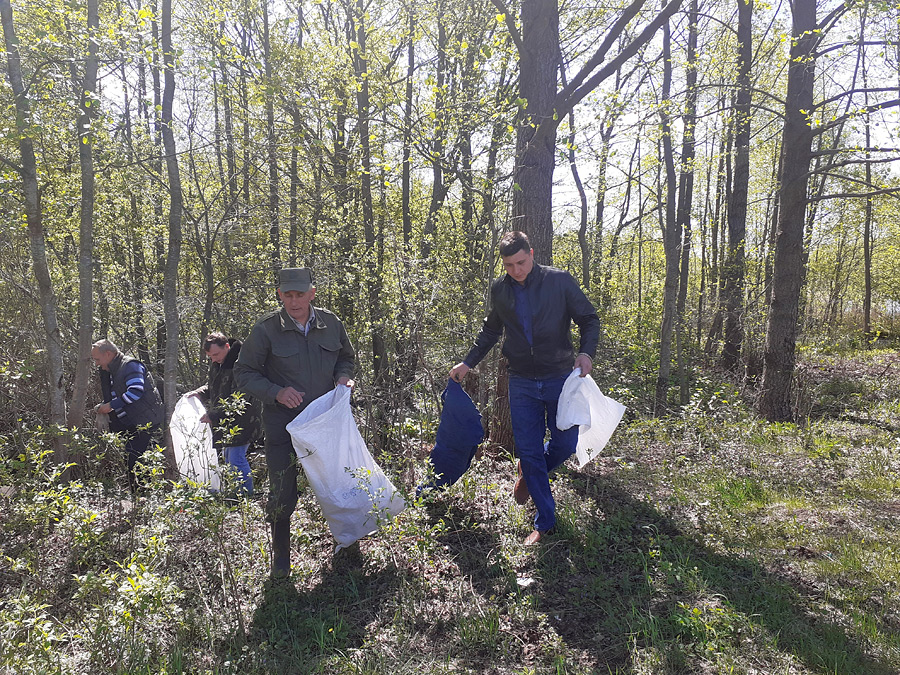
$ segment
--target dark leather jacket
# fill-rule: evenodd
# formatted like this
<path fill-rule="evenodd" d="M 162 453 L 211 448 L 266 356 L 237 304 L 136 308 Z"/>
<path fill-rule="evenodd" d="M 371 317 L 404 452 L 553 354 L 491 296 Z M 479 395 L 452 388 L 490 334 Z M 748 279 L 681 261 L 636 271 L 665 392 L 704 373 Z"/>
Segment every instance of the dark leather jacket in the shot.
<path fill-rule="evenodd" d="M 524 284 L 532 313 L 533 345 L 529 344 L 515 308 L 515 294 L 512 284 L 518 283 L 507 274 L 495 280 L 491 288 L 491 308 L 475 343 L 463 361 L 471 367 L 477 365 L 494 345 L 505 331 L 506 335 L 502 350 L 508 360 L 510 373 L 519 376 L 540 379 L 568 374 L 573 368 L 575 355 L 570 336 L 571 322 L 579 326 L 580 344 L 578 351 L 594 358 L 599 340 L 600 324 L 596 311 L 573 277 L 567 272 L 535 263 Z"/>
<path fill-rule="evenodd" d="M 240 353 L 242 344 L 239 340 L 231 339 L 228 353 L 222 364 L 211 362 L 208 383 L 192 392 L 200 396 L 212 424 L 214 444 L 218 447 L 240 446 L 250 443 L 260 435 L 261 424 L 261 407 L 258 401 L 245 393 L 239 399 L 233 395 L 239 392 L 234 375 L 234 365 Z"/>

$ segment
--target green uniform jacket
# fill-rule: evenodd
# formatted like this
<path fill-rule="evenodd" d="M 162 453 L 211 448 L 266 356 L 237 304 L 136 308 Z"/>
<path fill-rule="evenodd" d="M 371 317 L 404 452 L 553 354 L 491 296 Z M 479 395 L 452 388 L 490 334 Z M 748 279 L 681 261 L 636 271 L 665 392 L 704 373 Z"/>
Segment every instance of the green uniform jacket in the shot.
<path fill-rule="evenodd" d="M 303 403 L 293 410 L 298 413 L 313 400 L 333 389 L 337 380 L 342 377 L 352 377 L 355 366 L 355 352 L 341 321 L 333 312 L 314 306 L 315 318 L 307 336 L 303 334 L 283 308 L 265 315 L 257 322 L 243 345 L 234 368 L 235 377 L 239 388 L 264 403 L 266 410 L 288 410 L 276 401 L 276 396 L 282 388 L 290 386 L 304 394 Z"/>

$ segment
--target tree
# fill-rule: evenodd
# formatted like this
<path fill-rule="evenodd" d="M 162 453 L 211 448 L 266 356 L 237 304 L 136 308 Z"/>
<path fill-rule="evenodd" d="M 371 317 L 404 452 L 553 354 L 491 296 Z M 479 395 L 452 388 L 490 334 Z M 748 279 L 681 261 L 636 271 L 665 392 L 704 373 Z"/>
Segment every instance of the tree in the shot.
<path fill-rule="evenodd" d="M 813 107 L 813 91 L 815 67 L 814 49 L 818 40 L 815 0 L 795 0 L 792 8 L 793 22 L 783 135 L 778 221 L 774 254 L 772 292 L 766 334 L 762 392 L 759 402 L 759 413 L 771 421 L 792 420 L 791 383 L 795 363 L 803 252 L 803 231 L 807 202 L 807 190 L 812 152 L 813 131 L 808 120 L 808 113 Z"/>
<path fill-rule="evenodd" d="M 39 289 L 39 298 L 47 344 L 47 370 L 50 407 L 50 422 L 61 430 L 66 426 L 66 410 L 64 380 L 63 347 L 57 312 L 57 301 L 52 282 L 47 257 L 47 245 L 43 223 L 40 187 L 38 181 L 38 170 L 33 138 L 35 127 L 23 71 L 10 0 L 0 0 L 0 18 L 2 22 L 7 60 L 7 75 L 15 98 L 16 128 L 21 163 L 17 166 L 9 160 L 4 160 L 5 164 L 14 168 L 21 176 L 24 199 L 24 208 L 34 275 Z M 67 450 L 62 436 L 58 434 L 53 438 L 54 460 L 62 465 L 67 459 Z"/>
<path fill-rule="evenodd" d="M 727 211 L 728 233 L 728 248 L 722 272 L 724 283 L 725 328 L 722 364 L 729 371 L 738 367 L 744 336 L 743 329 L 743 300 L 744 292 L 746 224 L 750 166 L 751 85 L 750 76 L 752 57 L 752 24 L 753 0 L 738 0 L 738 71 L 734 110 L 734 163 L 731 189 Z"/>
<path fill-rule="evenodd" d="M 538 263 L 549 264 L 552 260 L 552 192 L 557 129 L 570 110 L 639 51 L 680 7 L 682 0 L 670 0 L 642 31 L 609 60 L 604 60 L 620 35 L 641 10 L 646 0 L 636 0 L 626 7 L 607 32 L 594 54 L 563 89 L 557 90 L 558 63 L 561 57 L 559 39 L 559 11 L 557 0 L 523 0 L 520 17 L 522 28 L 520 33 L 511 14 L 502 0 L 492 0 L 502 13 L 519 54 L 519 89 L 524 108 L 517 130 L 513 201 L 513 227 L 529 234 Z"/>
<path fill-rule="evenodd" d="M 99 27 L 98 0 L 87 0 L 87 37 L 88 45 L 83 78 L 73 78 L 80 89 L 80 112 L 77 123 L 78 150 L 82 181 L 81 190 L 79 245 L 79 294 L 78 349 L 72 397 L 68 421 L 69 426 L 74 428 L 80 425 L 83 419 L 91 370 L 91 352 L 93 324 L 93 268 L 94 245 L 93 241 L 95 177 L 93 147 L 94 139 L 92 125 L 99 111 L 100 100 L 97 94 L 98 46 L 95 34 Z"/>
<path fill-rule="evenodd" d="M 168 241 L 165 263 L 164 284 L 164 313 L 166 332 L 164 369 L 164 395 L 167 417 L 171 417 L 176 403 L 180 325 L 177 301 L 178 271 L 181 258 L 183 195 L 173 127 L 173 104 L 175 93 L 175 54 L 172 43 L 172 0 L 162 0 L 161 13 L 161 46 L 164 68 L 164 86 L 161 116 L 161 127 L 169 192 Z"/>

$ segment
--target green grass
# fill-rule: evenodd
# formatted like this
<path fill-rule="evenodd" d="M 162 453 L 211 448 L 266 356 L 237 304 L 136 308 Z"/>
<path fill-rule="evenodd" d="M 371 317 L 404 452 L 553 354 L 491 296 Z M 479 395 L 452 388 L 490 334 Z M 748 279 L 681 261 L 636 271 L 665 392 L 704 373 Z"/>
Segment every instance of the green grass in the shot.
<path fill-rule="evenodd" d="M 607 451 L 584 471 L 564 469 L 553 483 L 558 506 L 558 533 L 537 549 L 525 549 L 521 542 L 531 528 L 533 510 L 512 502 L 513 462 L 486 450 L 456 487 L 411 504 L 399 518 L 361 545 L 362 563 L 356 567 L 331 559 L 333 543 L 310 491 L 304 490 L 292 523 L 293 568 L 290 582 L 274 583 L 267 579 L 269 542 L 260 501 L 225 501 L 189 485 L 167 490 L 158 478 L 133 505 L 105 479 L 61 486 L 38 439 L 9 441 L 0 481 L 5 490 L 0 502 L 0 673 L 279 673 L 522 673 L 760 673 L 877 675 L 900 672 L 900 443 L 884 426 L 884 411 L 899 409 L 897 400 L 882 397 L 854 409 L 854 420 L 840 411 L 794 424 L 771 425 L 754 419 L 735 392 L 704 382 L 688 414 L 668 420 L 636 420 L 618 431 Z M 421 478 L 427 446 L 409 444 L 381 461 L 411 487 Z M 852 386 L 814 382 L 833 401 Z M 900 392 L 891 379 L 879 391 Z M 868 370 L 883 370 L 876 358 Z"/>

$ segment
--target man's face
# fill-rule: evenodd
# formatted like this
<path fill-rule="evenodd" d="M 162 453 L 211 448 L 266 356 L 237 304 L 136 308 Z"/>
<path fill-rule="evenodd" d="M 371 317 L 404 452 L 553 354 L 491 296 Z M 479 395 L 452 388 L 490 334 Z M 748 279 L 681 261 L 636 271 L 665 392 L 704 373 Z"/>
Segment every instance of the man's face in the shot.
<path fill-rule="evenodd" d="M 291 290 L 284 292 L 280 289 L 278 291 L 279 296 L 288 314 L 294 319 L 298 321 L 305 321 L 309 315 L 309 307 L 315 296 L 315 287 L 311 287 L 308 291 L 303 292 Z"/>
<path fill-rule="evenodd" d="M 503 265 L 507 273 L 517 282 L 522 283 L 533 269 L 534 262 L 533 249 L 527 251 L 521 250 L 510 256 L 502 256 Z"/>
<path fill-rule="evenodd" d="M 221 346 L 213 343 L 206 352 L 207 355 L 212 362 L 221 365 L 224 361 L 228 354 L 230 345 Z"/>
<path fill-rule="evenodd" d="M 109 370 L 108 366 L 115 356 L 113 352 L 97 349 L 99 348 L 92 348 L 91 353 L 91 358 L 95 365 L 104 370 Z"/>

